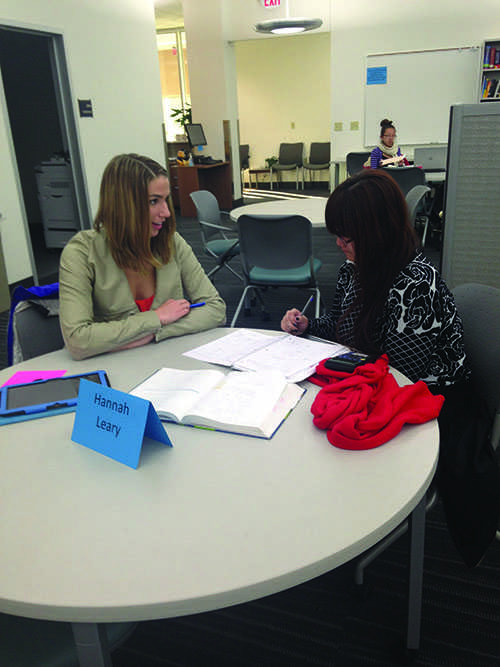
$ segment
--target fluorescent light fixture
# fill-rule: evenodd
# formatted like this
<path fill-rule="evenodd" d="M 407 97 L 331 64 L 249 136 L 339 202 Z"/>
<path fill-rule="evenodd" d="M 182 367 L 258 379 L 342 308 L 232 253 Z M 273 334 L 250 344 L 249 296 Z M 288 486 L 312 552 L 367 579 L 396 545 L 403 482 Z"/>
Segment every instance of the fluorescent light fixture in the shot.
<path fill-rule="evenodd" d="M 316 29 L 320 27 L 323 23 L 321 19 L 295 18 L 285 18 L 281 19 L 273 19 L 260 22 L 254 26 L 255 31 L 266 34 L 294 34 Z"/>

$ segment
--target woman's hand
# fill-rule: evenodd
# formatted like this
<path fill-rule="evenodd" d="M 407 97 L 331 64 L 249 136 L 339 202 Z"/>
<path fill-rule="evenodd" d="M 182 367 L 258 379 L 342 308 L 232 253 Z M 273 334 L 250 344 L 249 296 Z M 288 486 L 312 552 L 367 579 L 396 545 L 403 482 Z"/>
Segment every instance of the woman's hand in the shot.
<path fill-rule="evenodd" d="M 287 333 L 295 335 L 300 335 L 304 333 L 308 326 L 308 318 L 300 313 L 299 309 L 292 309 L 287 311 L 281 322 L 281 329 Z"/>
<path fill-rule="evenodd" d="M 177 300 L 173 299 L 169 299 L 155 310 L 159 318 L 162 325 L 170 324 L 180 319 L 188 314 L 190 310 L 190 305 L 189 301 L 182 299 Z"/>

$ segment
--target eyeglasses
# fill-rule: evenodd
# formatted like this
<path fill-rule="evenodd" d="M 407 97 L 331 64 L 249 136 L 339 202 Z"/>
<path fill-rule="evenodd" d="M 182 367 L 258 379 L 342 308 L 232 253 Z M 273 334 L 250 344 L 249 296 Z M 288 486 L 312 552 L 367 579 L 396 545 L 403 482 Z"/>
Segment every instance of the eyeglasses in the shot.
<path fill-rule="evenodd" d="M 340 241 L 341 245 L 346 246 L 352 243 L 353 243 L 353 239 L 347 238 L 342 237 L 337 235 L 338 240 Z"/>
<path fill-rule="evenodd" d="M 397 134 L 395 133 L 396 134 L 391 134 L 387 135 L 387 134 L 382 135 L 382 138 L 396 138 Z"/>

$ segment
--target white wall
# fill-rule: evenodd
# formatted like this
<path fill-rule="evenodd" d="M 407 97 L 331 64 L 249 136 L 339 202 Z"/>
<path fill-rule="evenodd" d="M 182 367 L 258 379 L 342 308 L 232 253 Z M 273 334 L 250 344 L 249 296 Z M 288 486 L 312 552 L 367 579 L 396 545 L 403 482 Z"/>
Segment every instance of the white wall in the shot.
<path fill-rule="evenodd" d="M 453 0 L 408 0 L 353 0 L 349 3 L 333 2 L 333 29 L 331 43 L 332 67 L 332 121 L 342 121 L 345 128 L 353 120 L 360 120 L 359 132 L 348 131 L 333 132 L 334 155 L 341 160 L 350 150 L 364 150 L 364 98 L 365 58 L 368 54 L 480 45 L 483 41 L 500 36 L 499 0 L 476 0 L 470 3 L 457 2 Z M 418 78 L 419 72 L 409 72 L 407 76 Z M 422 100 L 422 114 L 426 113 L 425 100 Z M 404 137 L 400 137 L 400 141 L 405 151 Z M 407 151 L 412 154 L 413 146 Z"/>
<path fill-rule="evenodd" d="M 251 145 L 251 166 L 262 166 L 264 158 L 275 152 L 282 140 L 302 140 L 307 144 L 331 136 L 334 157 L 342 161 L 350 150 L 364 150 L 364 79 L 366 54 L 465 46 L 480 44 L 485 40 L 500 37 L 499 0 L 477 0 L 472 3 L 443 0 L 355 0 L 346 3 L 335 0 L 289 0 L 290 15 L 323 18 L 324 24 L 321 30 L 295 37 L 269 37 L 259 35 L 252 30 L 256 21 L 285 15 L 285 6 L 275 10 L 264 10 L 258 0 L 206 0 L 207 14 L 222 10 L 222 32 L 217 38 L 236 42 L 238 101 L 241 141 Z M 203 23 L 199 20 L 196 31 L 187 36 L 193 43 L 199 39 L 206 42 L 212 19 Z M 210 86 L 199 79 L 199 96 L 210 96 Z M 208 47 L 204 53 L 203 68 L 208 68 L 211 51 Z M 333 132 L 334 122 L 343 122 L 343 131 Z M 359 123 L 359 130 L 350 130 L 352 120 Z M 197 0 L 184 0 L 184 4 L 196 4 Z M 314 128 L 308 122 L 308 116 L 314 119 Z M 418 72 L 409 72 L 409 76 L 418 77 Z M 421 113 L 425 113 L 424 99 Z M 295 131 L 290 125 L 295 120 Z M 400 137 L 404 149 L 404 137 Z"/>
<path fill-rule="evenodd" d="M 52 0 L 48 3 L 37 0 L 2 0 L 0 11 L 0 25 L 18 25 L 28 28 L 38 28 L 63 34 L 83 162 L 88 188 L 89 199 L 94 214 L 97 206 L 99 184 L 103 168 L 113 155 L 123 152 L 140 152 L 164 162 L 161 128 L 162 119 L 160 82 L 155 30 L 153 0 Z M 31 267 L 27 261 L 26 247 L 4 247 L 4 251 L 8 264 L 8 279 L 10 283 L 31 276 Z M 78 118 L 77 98 L 92 99 L 95 118 Z M 2 160 L 9 171 L 8 178 L 13 179 L 12 166 L 7 160 Z M 2 224 L 20 224 L 19 220 L 7 220 Z"/>

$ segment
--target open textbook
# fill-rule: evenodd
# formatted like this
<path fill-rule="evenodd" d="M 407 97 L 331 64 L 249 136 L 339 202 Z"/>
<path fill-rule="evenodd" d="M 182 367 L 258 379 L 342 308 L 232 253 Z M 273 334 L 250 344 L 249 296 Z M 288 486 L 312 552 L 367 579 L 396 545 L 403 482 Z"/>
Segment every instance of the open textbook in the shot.
<path fill-rule="evenodd" d="M 150 401 L 161 419 L 188 425 L 205 427 L 263 438 L 270 438 L 297 403 L 305 391 L 300 386 L 288 383 L 280 373 L 250 373 L 231 371 L 227 374 L 217 370 L 181 370 L 169 368 L 161 368 L 132 390 L 130 394 Z"/>
<path fill-rule="evenodd" d="M 279 335 L 269 335 L 245 329 L 239 329 L 212 342 L 198 347 L 184 353 L 184 355 L 203 361 L 230 367 L 240 370 L 255 371 L 275 371 L 280 373 L 290 382 L 298 382 L 308 377 L 313 373 L 318 363 L 323 359 L 341 354 L 350 350 L 340 344 L 308 339 L 285 334 Z"/>

